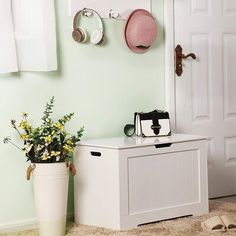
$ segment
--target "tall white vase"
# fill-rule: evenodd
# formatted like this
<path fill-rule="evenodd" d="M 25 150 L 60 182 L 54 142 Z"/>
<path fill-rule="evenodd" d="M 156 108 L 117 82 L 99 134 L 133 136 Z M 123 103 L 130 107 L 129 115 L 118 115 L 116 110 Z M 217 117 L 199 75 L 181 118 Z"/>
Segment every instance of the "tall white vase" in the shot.
<path fill-rule="evenodd" d="M 36 167 L 33 172 L 33 182 L 35 199 L 36 211 L 38 219 L 39 229 L 39 236 L 64 236 L 65 234 L 66 225 L 68 186 L 69 175 L 68 168 L 66 163 L 46 163 L 44 164 L 35 164 Z"/>

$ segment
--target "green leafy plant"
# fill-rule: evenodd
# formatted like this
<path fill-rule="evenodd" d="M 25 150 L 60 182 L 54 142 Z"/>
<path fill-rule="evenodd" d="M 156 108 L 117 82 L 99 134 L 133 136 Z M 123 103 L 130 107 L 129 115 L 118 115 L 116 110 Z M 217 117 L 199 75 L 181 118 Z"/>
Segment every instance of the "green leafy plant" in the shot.
<path fill-rule="evenodd" d="M 16 120 L 11 120 L 12 127 L 16 130 L 20 137 L 23 141 L 24 146 L 21 148 L 14 144 L 9 137 L 3 139 L 4 143 L 10 143 L 24 152 L 27 158 L 27 161 L 31 161 L 33 163 L 48 163 L 63 162 L 67 161 L 72 157 L 74 148 L 78 143 L 84 132 L 84 127 L 80 128 L 76 135 L 72 135 L 67 132 L 64 126 L 71 120 L 75 113 L 70 113 L 65 115 L 60 119 L 56 121 L 52 121 L 52 117 L 55 100 L 53 96 L 47 104 L 42 118 L 41 117 L 42 123 L 39 127 L 33 127 L 28 121 L 28 114 L 23 112 L 21 121 L 17 124 Z"/>

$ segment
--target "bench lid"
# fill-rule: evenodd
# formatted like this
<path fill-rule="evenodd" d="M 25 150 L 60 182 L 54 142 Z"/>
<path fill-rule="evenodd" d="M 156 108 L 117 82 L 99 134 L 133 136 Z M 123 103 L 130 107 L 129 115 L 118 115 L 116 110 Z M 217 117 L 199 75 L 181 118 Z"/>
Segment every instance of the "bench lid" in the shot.
<path fill-rule="evenodd" d="M 172 134 L 171 136 L 159 137 L 144 137 L 146 138 L 140 137 L 116 137 L 112 138 L 98 139 L 82 141 L 79 144 L 79 146 L 89 146 L 106 148 L 115 149 L 124 149 L 138 147 L 151 146 L 160 144 L 175 143 L 194 141 L 201 140 L 207 140 L 207 137 L 194 135 L 182 134 Z"/>

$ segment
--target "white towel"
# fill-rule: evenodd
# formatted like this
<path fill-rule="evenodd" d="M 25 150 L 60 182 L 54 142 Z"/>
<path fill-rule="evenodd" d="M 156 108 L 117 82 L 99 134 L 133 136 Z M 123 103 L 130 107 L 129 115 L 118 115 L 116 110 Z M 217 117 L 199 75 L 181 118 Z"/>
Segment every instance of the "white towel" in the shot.
<path fill-rule="evenodd" d="M 1 33 L 0 40 L 0 74 L 5 73 L 15 72 L 18 71 L 17 57 L 16 52 L 13 23 L 11 5 L 11 0 L 0 0 L 0 29 Z"/>
<path fill-rule="evenodd" d="M 12 0 L 12 5 L 15 29 L 15 33 L 17 52 L 19 68 L 20 71 L 50 71 L 58 69 L 57 68 L 56 37 L 55 14 L 54 0 Z"/>
<path fill-rule="evenodd" d="M 12 2 L 12 11 L 8 11 L 5 15 L 9 18 L 13 16 L 13 24 L 9 22 L 8 27 L 12 28 L 14 24 L 15 42 L 11 43 L 16 45 L 16 49 L 17 61 L 19 71 L 52 71 L 57 70 L 57 61 L 56 38 L 55 11 L 54 0 L 0 0 L 0 2 L 6 1 L 7 2 Z M 8 43 L 6 48 L 8 57 L 9 57 L 10 47 L 12 50 L 12 46 Z M 15 61 L 13 61 L 11 56 L 10 61 L 10 65 L 14 65 Z M 0 45 L 0 57 L 6 57 L 2 53 Z M 7 7 L 2 8 L 2 5 L 0 5 L 0 9 L 4 9 Z M 5 37 L 8 39 L 11 37 L 7 36 Z M 3 74 L 6 70 L 6 69 L 2 71 Z M 12 72 L 17 70 L 15 68 Z M 3 24 L 6 25 L 6 22 Z M 1 13 L 0 16 L 1 19 Z"/>

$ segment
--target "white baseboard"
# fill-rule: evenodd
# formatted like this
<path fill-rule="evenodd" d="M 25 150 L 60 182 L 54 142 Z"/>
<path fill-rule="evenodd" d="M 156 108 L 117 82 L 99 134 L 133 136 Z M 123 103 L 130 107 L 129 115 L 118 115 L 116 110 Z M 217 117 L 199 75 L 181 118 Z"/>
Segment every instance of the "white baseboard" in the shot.
<path fill-rule="evenodd" d="M 37 218 L 30 218 L 32 219 L 28 219 L 16 221 L 11 222 L 2 224 L 0 224 L 0 233 L 7 232 L 23 231 L 27 230 L 36 229 L 38 228 Z M 74 213 L 72 212 L 67 214 L 67 221 L 72 221 L 74 217 Z"/>
<path fill-rule="evenodd" d="M 31 218 L 33 219 L 28 219 L 16 221 L 11 222 L 2 224 L 0 224 L 0 233 L 3 232 L 7 232 L 22 231 L 26 230 L 35 229 L 38 227 L 37 220 L 36 218 Z"/>

